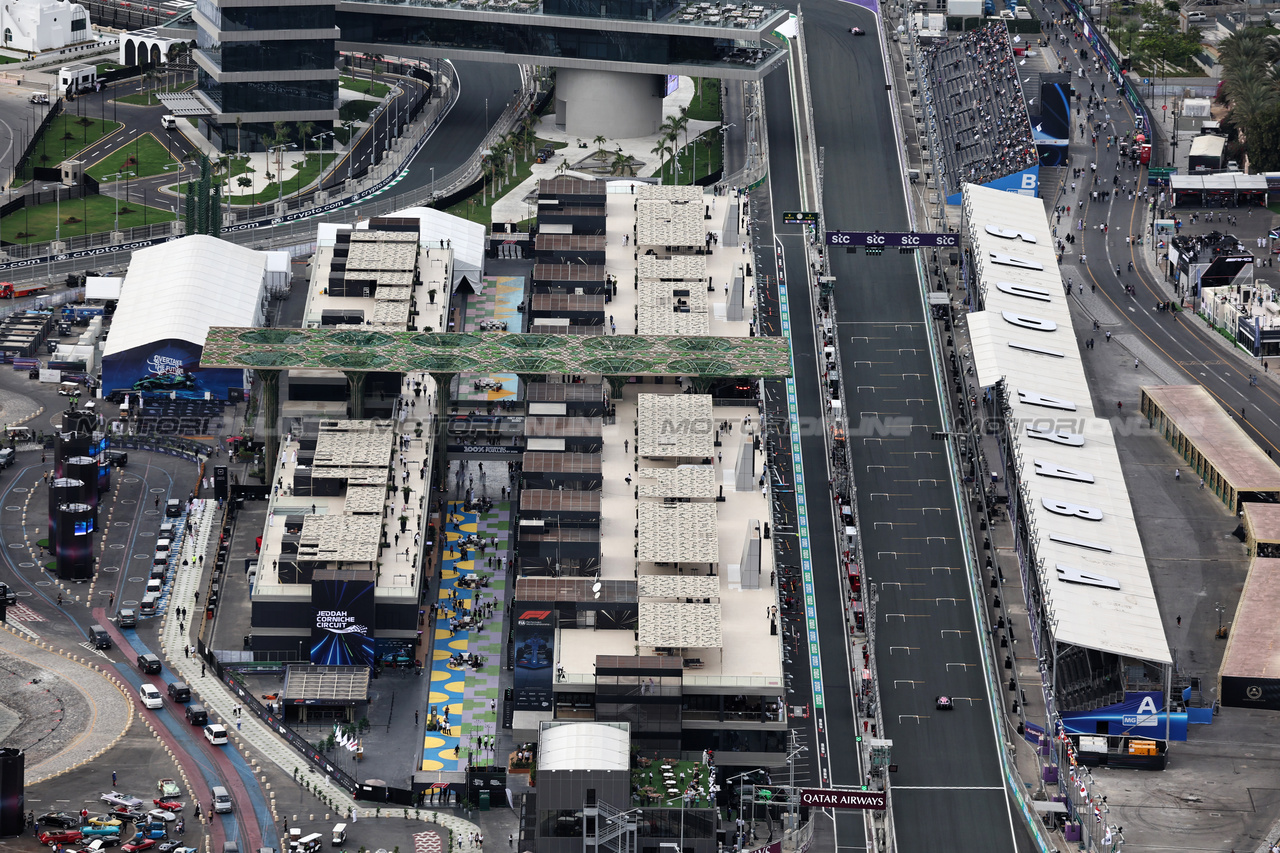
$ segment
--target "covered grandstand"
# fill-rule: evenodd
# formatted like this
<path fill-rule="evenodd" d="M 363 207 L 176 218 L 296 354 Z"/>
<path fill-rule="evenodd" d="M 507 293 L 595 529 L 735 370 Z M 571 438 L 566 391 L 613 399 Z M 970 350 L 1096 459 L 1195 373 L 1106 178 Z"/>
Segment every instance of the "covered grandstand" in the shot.
<path fill-rule="evenodd" d="M 223 400 L 238 398 L 244 387 L 243 369 L 200 369 L 200 360 L 211 325 L 261 326 L 266 302 L 267 254 L 204 235 L 193 235 L 135 252 L 123 284 L 102 360 L 103 392 L 144 392 L 178 399 Z"/>
<path fill-rule="evenodd" d="M 1005 23 L 995 22 L 963 35 L 921 44 L 913 31 L 914 54 L 919 67 L 917 76 L 939 187 L 949 204 L 959 204 L 962 183 L 976 183 L 1007 191 L 1035 196 L 1038 186 L 1038 152 L 1024 96 L 1021 75 Z"/>
<path fill-rule="evenodd" d="M 965 233 L 971 254 L 976 310 L 967 317 L 979 384 L 989 389 L 989 412 L 1000 426 L 1000 442 L 1031 633 L 1048 708 L 1050 731 L 1103 746 L 1081 754 L 1082 761 L 1119 766 L 1163 767 L 1165 742 L 1186 739 L 1188 718 L 1178 702 L 1181 686 L 1172 682 L 1171 655 L 1110 422 L 1095 413 L 1042 202 L 967 184 L 964 188 Z M 1152 744 L 1150 751 L 1133 752 L 1134 740 Z"/>

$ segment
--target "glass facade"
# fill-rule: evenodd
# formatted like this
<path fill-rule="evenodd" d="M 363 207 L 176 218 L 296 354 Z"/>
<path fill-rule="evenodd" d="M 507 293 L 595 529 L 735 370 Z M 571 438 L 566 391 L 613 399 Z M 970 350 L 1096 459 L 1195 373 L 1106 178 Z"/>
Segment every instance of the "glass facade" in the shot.
<path fill-rule="evenodd" d="M 277 7 L 266 6 L 250 7 L 223 8 L 221 29 L 225 32 L 267 30 L 326 29 L 334 27 L 335 11 L 332 5 L 319 6 L 299 6 Z"/>
<path fill-rule="evenodd" d="M 373 15 L 340 11 L 336 19 L 344 40 L 348 42 L 427 46 L 541 56 L 631 63 L 708 65 L 731 62 L 738 65 L 752 65 L 740 58 L 741 51 L 732 40 L 690 36 L 649 33 L 625 33 L 602 30 L 583 30 L 531 25 L 527 23 L 499 23 Z M 772 54 L 772 50 L 764 50 L 762 60 Z"/>
<path fill-rule="evenodd" d="M 219 83 L 201 69 L 199 76 L 199 87 L 220 110 L 227 113 L 250 112 L 272 112 L 333 110 L 337 101 L 338 80 L 291 81 L 281 82 L 268 80 L 247 82 Z"/>
<path fill-rule="evenodd" d="M 274 41 L 227 42 L 222 45 L 220 67 L 238 72 L 334 69 L 334 49 L 332 40 Z"/>
<path fill-rule="evenodd" d="M 631 20 L 660 20 L 681 6 L 672 0 L 543 0 L 543 10 L 545 14 L 557 14 L 581 17 L 595 17 Z"/>

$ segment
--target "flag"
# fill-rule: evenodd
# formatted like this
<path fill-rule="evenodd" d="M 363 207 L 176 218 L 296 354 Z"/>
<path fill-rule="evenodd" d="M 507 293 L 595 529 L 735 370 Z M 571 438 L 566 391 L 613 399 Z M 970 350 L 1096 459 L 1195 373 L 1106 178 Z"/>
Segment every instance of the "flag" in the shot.
<path fill-rule="evenodd" d="M 1280 230 L 1272 229 L 1268 235 L 1270 239 L 1280 239 Z"/>
<path fill-rule="evenodd" d="M 1110 845 L 1112 842 L 1112 831 L 1110 826 L 1108 826 L 1105 831 L 1102 841 L 1103 845 Z"/>
<path fill-rule="evenodd" d="M 1095 821 L 1100 823 L 1102 820 L 1102 811 L 1099 805 L 1095 803 L 1094 808 Z"/>

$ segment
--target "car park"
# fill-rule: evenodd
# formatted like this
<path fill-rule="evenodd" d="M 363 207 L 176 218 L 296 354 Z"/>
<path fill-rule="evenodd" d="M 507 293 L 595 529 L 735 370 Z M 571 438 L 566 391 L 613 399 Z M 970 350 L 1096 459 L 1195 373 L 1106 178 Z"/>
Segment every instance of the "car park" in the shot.
<path fill-rule="evenodd" d="M 121 806 L 131 809 L 139 807 L 143 805 L 144 801 L 138 798 L 123 792 L 113 791 L 105 792 L 100 795 L 100 800 L 115 806 Z"/>
<path fill-rule="evenodd" d="M 156 687 L 148 683 L 143 683 L 139 688 L 138 692 L 143 705 L 149 709 L 158 709 L 163 707 L 163 696 Z"/>

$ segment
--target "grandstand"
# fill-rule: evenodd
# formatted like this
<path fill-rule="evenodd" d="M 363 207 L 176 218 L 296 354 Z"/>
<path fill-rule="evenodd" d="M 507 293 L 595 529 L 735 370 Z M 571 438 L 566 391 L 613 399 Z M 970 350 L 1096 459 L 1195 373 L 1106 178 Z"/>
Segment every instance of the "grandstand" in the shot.
<path fill-rule="evenodd" d="M 1008 31 L 1004 23 L 992 23 L 964 35 L 917 46 L 928 130 L 933 143 L 939 185 L 951 204 L 959 203 L 962 183 L 968 182 L 1035 196 L 1038 178 L 1038 155 L 1023 91 L 1022 74 L 1013 53 Z"/>

